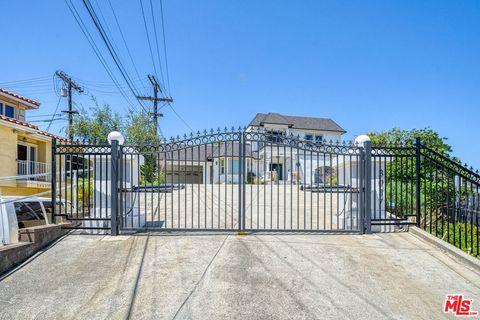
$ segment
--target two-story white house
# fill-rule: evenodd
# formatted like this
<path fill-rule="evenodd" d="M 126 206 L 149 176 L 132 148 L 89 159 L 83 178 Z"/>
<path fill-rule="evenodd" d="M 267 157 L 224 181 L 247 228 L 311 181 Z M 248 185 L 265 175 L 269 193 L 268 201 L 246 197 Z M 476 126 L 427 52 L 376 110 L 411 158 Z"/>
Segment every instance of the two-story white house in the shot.
<path fill-rule="evenodd" d="M 246 176 L 247 183 L 260 183 L 288 181 L 305 184 L 310 183 L 327 183 L 326 179 L 331 173 L 337 159 L 331 159 L 323 154 L 304 153 L 301 148 L 293 146 L 285 146 L 281 139 L 287 136 L 294 135 L 299 140 L 315 143 L 340 143 L 343 135 L 346 131 L 331 119 L 282 115 L 278 113 L 271 113 L 265 114 L 259 113 L 252 120 L 245 131 L 250 132 L 260 131 L 264 141 L 255 140 L 255 135 L 251 135 L 251 139 L 246 140 L 245 154 Z M 240 163 L 240 147 L 238 142 L 223 142 L 218 144 L 211 144 L 203 146 L 196 146 L 177 152 L 166 153 L 162 161 L 168 183 L 238 183 Z"/>
<path fill-rule="evenodd" d="M 250 123 L 247 131 L 255 131 L 259 129 L 268 135 L 268 141 L 265 143 L 257 143 L 253 142 L 253 148 L 258 151 L 257 170 L 252 170 L 262 181 L 288 181 L 292 180 L 303 184 L 310 183 L 325 183 L 325 177 L 330 174 L 336 160 L 319 153 L 302 152 L 301 148 L 291 147 L 278 147 L 283 137 L 293 136 L 300 140 L 309 141 L 313 144 L 327 143 L 328 144 L 336 144 L 341 142 L 342 136 L 346 131 L 331 119 L 327 118 L 308 117 L 284 115 L 277 113 L 270 113 L 266 114 L 258 113 Z"/>

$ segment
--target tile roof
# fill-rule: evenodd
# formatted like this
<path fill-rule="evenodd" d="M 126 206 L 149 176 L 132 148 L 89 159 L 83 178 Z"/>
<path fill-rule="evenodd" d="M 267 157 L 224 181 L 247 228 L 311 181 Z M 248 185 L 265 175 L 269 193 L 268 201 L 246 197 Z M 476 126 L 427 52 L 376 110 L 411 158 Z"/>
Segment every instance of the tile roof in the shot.
<path fill-rule="evenodd" d="M 20 95 L 14 93 L 4 89 L 0 88 L 0 92 L 11 96 L 29 103 L 35 106 L 40 106 L 40 102 L 30 99 Z"/>
<path fill-rule="evenodd" d="M 70 141 L 68 138 L 64 137 L 44 131 L 38 129 L 38 126 L 32 124 L 27 122 L 12 118 L 4 116 L 5 115 L 0 115 L 0 120 L 1 120 L 15 124 L 29 128 L 34 130 L 39 134 L 47 137 L 56 138 L 57 140 L 66 141 Z"/>
<path fill-rule="evenodd" d="M 290 128 L 297 129 L 318 130 L 345 133 L 346 131 L 335 122 L 331 119 L 327 118 L 318 118 L 312 117 L 292 116 L 284 115 L 277 113 L 270 113 L 266 114 L 258 113 L 250 123 L 249 126 L 264 126 L 264 124 L 272 124 L 285 125 Z"/>

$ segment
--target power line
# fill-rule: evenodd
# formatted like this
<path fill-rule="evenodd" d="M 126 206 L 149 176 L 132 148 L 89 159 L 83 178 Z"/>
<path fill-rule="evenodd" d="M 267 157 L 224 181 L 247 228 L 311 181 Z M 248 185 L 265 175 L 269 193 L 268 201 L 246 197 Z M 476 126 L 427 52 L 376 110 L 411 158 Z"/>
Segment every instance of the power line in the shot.
<path fill-rule="evenodd" d="M 179 119 L 193 132 L 194 131 L 192 127 L 179 115 L 170 103 L 167 104 L 171 107 L 172 110 Z"/>
<path fill-rule="evenodd" d="M 53 115 L 51 119 L 53 121 L 53 120 L 56 115 L 57 114 L 60 103 L 62 97 L 63 96 L 59 95 L 59 98 Z M 48 132 L 51 126 L 51 124 L 52 122 L 50 122 L 47 127 L 46 130 Z"/>
<path fill-rule="evenodd" d="M 73 4 L 71 0 L 65 0 L 66 3 L 70 11 L 74 17 L 82 32 L 89 43 L 92 49 L 102 65 L 113 82 L 126 101 L 134 111 L 136 109 L 131 101 L 124 91 L 120 86 L 118 81 L 110 68 L 95 42 L 92 36 L 86 27 L 82 19 L 77 10 Z"/>
<path fill-rule="evenodd" d="M 155 61 L 152 49 L 150 38 L 149 34 L 146 20 L 145 15 L 143 4 L 143 2 L 142 0 L 138 0 L 140 1 L 141 10 L 143 21 L 148 43 L 150 55 L 152 60 L 153 67 L 155 72 L 155 75 L 158 77 Z"/>
<path fill-rule="evenodd" d="M 62 121 L 69 120 L 66 118 L 56 118 L 54 119 L 48 119 L 32 120 L 28 122 L 33 123 L 49 123 L 48 128 L 53 123 L 51 122 Z M 48 129 L 44 130 L 48 132 Z"/>
<path fill-rule="evenodd" d="M 96 14 L 94 9 L 91 4 L 89 0 L 82 0 L 83 3 L 92 20 L 109 52 L 114 62 L 121 74 L 134 96 L 139 96 L 135 89 L 128 74 L 119 57 L 117 52 L 114 49 L 110 40 Z M 141 103 L 143 109 L 145 105 Z"/>
<path fill-rule="evenodd" d="M 29 115 L 28 118 L 42 118 L 55 116 L 64 115 L 60 113 L 53 113 L 55 114 L 51 114 L 37 115 Z"/>
<path fill-rule="evenodd" d="M 150 9 L 152 18 L 153 26 L 154 33 L 155 37 L 156 48 L 158 61 L 160 69 L 161 78 L 163 84 L 165 81 L 163 73 L 163 68 L 162 66 L 160 53 L 158 41 L 157 29 L 156 25 L 154 12 L 152 0 L 150 0 Z"/>
<path fill-rule="evenodd" d="M 115 11 L 111 2 L 111 0 L 108 0 L 109 5 L 112 11 L 116 24 L 121 36 L 122 40 L 127 51 L 127 53 L 134 68 L 134 69 L 139 81 L 141 81 L 141 78 L 135 63 L 132 56 L 131 52 L 128 46 L 123 32 L 119 22 Z M 146 91 L 146 87 L 143 85 L 143 86 Z M 143 83 L 143 81 L 142 80 L 142 85 Z"/>
<path fill-rule="evenodd" d="M 170 86 L 169 73 L 168 63 L 167 50 L 166 40 L 165 29 L 164 17 L 163 6 L 163 0 L 160 0 L 160 3 L 162 27 L 163 40 L 164 50 L 165 64 L 166 74 L 167 80 L 168 92 L 171 92 Z"/>
<path fill-rule="evenodd" d="M 50 76 L 43 76 L 45 77 L 29 78 L 30 79 L 17 80 L 13 81 L 1 82 L 0 85 L 16 84 L 23 83 L 36 83 L 48 80 L 49 78 L 50 80 Z"/>

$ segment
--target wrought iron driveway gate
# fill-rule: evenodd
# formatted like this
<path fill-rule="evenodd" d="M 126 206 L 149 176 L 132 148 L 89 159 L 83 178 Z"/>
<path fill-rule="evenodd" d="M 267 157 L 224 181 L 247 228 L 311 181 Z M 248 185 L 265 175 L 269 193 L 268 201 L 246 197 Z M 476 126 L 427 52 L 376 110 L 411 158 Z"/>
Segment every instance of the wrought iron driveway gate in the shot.
<path fill-rule="evenodd" d="M 368 232 L 372 225 L 383 227 L 418 223 L 418 169 L 419 146 L 407 147 L 371 147 L 369 143 L 361 146 L 353 144 L 309 141 L 293 135 L 285 135 L 274 131 L 234 128 L 230 130 L 205 132 L 150 145 L 135 146 L 131 145 L 120 146 L 113 140 L 112 146 L 87 143 L 53 144 L 53 164 L 55 168 L 53 189 L 57 203 L 61 203 L 54 214 L 79 223 L 78 227 L 88 229 L 110 229 L 113 233 L 130 230 L 208 230 L 237 231 Z"/>
<path fill-rule="evenodd" d="M 83 143 L 54 145 L 54 165 L 63 173 L 56 177 L 54 186 L 57 199 L 66 204 L 66 209 L 55 214 L 80 223 L 79 227 L 93 229 L 111 229 L 113 234 L 130 230 L 193 230 L 242 231 L 363 232 L 365 228 L 365 205 L 369 202 L 364 193 L 366 180 L 365 152 L 363 147 L 346 144 L 317 143 L 313 141 L 307 141 L 297 136 L 280 134 L 263 130 L 232 129 L 198 134 L 150 145 L 136 146 L 131 145 L 119 146 L 117 141 L 113 141 L 111 146 Z"/>
<path fill-rule="evenodd" d="M 388 145 L 378 146 L 312 141 L 274 131 L 234 128 L 230 130 L 205 132 L 146 146 L 119 146 L 116 140 L 111 145 L 83 142 L 58 142 L 54 139 L 52 145 L 52 183 L 53 221 L 61 219 L 77 223 L 72 227 L 103 232 L 108 229 L 112 234 L 136 230 L 183 230 L 341 232 L 393 231 L 402 226 L 414 224 L 468 252 L 479 254 L 480 174 L 417 141 L 411 145 Z"/>
<path fill-rule="evenodd" d="M 210 132 L 149 146 L 119 146 L 118 160 L 120 173 L 118 179 L 119 226 L 121 230 L 172 230 L 275 231 L 362 231 L 362 187 L 364 174 L 362 164 L 363 149 L 350 145 L 317 144 L 294 136 L 280 136 L 275 133 L 263 131 L 245 131 L 240 129 Z"/>

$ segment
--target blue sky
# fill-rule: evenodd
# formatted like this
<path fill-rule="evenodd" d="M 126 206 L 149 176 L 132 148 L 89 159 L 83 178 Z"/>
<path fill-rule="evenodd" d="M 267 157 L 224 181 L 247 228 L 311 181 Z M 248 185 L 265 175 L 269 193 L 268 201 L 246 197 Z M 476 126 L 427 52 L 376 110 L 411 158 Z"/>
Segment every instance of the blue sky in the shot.
<path fill-rule="evenodd" d="M 271 112 L 332 118 L 347 130 L 346 140 L 366 132 L 386 130 L 393 127 L 412 128 L 430 127 L 447 137 L 456 156 L 480 169 L 480 154 L 477 129 L 480 116 L 480 42 L 480 1 L 269 1 L 205 1 L 163 0 L 164 5 L 170 89 L 175 109 L 194 131 L 214 127 L 246 125 L 257 112 Z M 58 101 L 51 78 L 55 70 L 60 69 L 82 81 L 88 92 L 95 94 L 99 102 L 108 102 L 115 111 L 125 114 L 128 106 L 122 96 L 114 92 L 110 79 L 75 22 L 64 1 L 30 1 L 3 1 L 1 21 L 2 39 L 0 85 L 42 102 L 41 110 L 30 113 L 35 115 L 52 114 Z M 106 0 L 91 0 L 92 4 L 102 12 L 130 72 L 141 91 L 148 83 L 145 75 L 154 72 L 138 1 L 111 0 L 119 19 L 130 50 L 142 79 L 138 80 L 128 59 Z M 162 131 L 168 136 L 190 133 L 190 129 L 169 109 L 163 109 L 165 116 L 160 122 Z M 17 84 L 8 86 L 1 83 L 43 77 L 37 85 L 23 86 Z M 73 0 L 92 33 L 96 35 L 80 0 Z M 91 104 L 88 95 L 76 95 L 74 100 L 87 109 Z M 61 131 L 67 122 L 56 122 L 51 131 Z M 158 18 L 158 0 L 153 0 L 155 12 Z M 144 0 L 144 4 L 149 18 L 149 0 Z M 66 101 L 60 100 L 60 108 L 65 109 Z M 98 43 L 107 58 L 106 49 Z"/>

